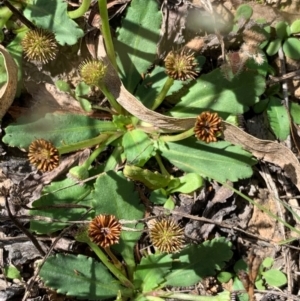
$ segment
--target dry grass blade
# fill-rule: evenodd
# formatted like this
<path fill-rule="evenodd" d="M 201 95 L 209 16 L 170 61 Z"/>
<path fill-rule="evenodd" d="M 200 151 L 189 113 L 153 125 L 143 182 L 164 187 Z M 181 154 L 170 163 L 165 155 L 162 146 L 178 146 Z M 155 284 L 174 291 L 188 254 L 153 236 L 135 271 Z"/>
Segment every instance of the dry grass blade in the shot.
<path fill-rule="evenodd" d="M 18 68 L 13 58 L 12 57 L 2 45 L 0 45 L 0 51 L 4 59 L 4 62 L 7 75 L 7 82 L 0 90 L 0 120 L 4 116 L 11 105 L 14 99 L 16 93 L 17 87 L 17 78 Z"/>

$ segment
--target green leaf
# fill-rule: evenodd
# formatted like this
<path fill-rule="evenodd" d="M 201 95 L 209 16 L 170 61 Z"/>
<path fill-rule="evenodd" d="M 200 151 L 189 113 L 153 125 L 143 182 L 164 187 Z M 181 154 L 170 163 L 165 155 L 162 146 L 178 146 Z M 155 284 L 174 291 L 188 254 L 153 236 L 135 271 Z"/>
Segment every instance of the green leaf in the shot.
<path fill-rule="evenodd" d="M 270 100 L 268 104 L 267 113 L 271 128 L 277 138 L 281 140 L 285 140 L 289 134 L 290 130 L 289 120 L 287 112 L 284 106 L 281 102 L 281 100 L 273 96 L 270 96 Z"/>
<path fill-rule="evenodd" d="M 46 114 L 45 117 L 33 122 L 29 122 L 25 118 L 21 118 L 14 124 L 9 125 L 6 129 L 6 133 L 2 140 L 11 146 L 15 146 L 23 148 L 29 146 L 32 141 L 41 138 L 51 141 L 56 147 L 73 144 L 77 142 L 90 139 L 95 137 L 104 131 L 115 131 L 116 127 L 111 121 L 101 121 L 85 116 L 68 114 L 64 115 L 60 114 Z"/>
<path fill-rule="evenodd" d="M 123 172 L 125 176 L 135 181 L 137 181 L 141 182 L 145 185 L 152 190 L 153 190 L 165 187 L 169 184 L 171 178 L 168 176 L 163 175 L 157 172 L 151 172 L 150 170 L 144 169 L 141 168 L 136 166 L 130 165 L 125 165 Z"/>
<path fill-rule="evenodd" d="M 95 189 L 92 195 L 95 213 L 95 215 L 102 214 L 114 214 L 118 219 L 133 220 L 138 220 L 142 218 L 144 213 L 144 208 L 140 201 L 136 191 L 134 191 L 134 186 L 133 182 L 128 182 L 126 178 L 120 172 L 118 173 L 114 171 L 109 171 L 109 172 L 101 174 L 98 178 L 95 184 Z M 141 235 L 141 232 L 123 231 L 122 230 L 120 242 L 115 248 L 119 250 L 127 264 L 131 264 L 135 265 L 133 250 L 134 246 Z M 135 226 L 132 224 L 125 224 L 122 226 L 130 228 Z M 143 224 L 137 224 L 135 228 L 139 229 L 143 228 Z"/>
<path fill-rule="evenodd" d="M 69 225 L 63 222 L 79 220 L 80 220 L 83 214 L 85 214 L 87 210 L 86 208 L 48 208 L 42 208 L 48 206 L 61 206 L 64 204 L 67 206 L 71 206 L 72 204 L 88 206 L 92 206 L 92 201 L 90 196 L 91 188 L 88 184 L 80 185 L 74 185 L 74 181 L 68 178 L 58 182 L 53 182 L 48 186 L 45 187 L 42 192 L 42 196 L 37 200 L 33 202 L 32 207 L 36 209 L 41 208 L 38 210 L 30 210 L 30 215 L 34 215 L 48 217 L 52 219 L 57 219 L 63 221 L 61 222 L 50 222 L 35 220 L 30 220 L 30 230 L 42 234 L 49 234 L 64 228 Z M 85 216 L 86 219 L 89 216 Z"/>
<path fill-rule="evenodd" d="M 243 4 L 237 8 L 234 19 L 235 23 L 236 22 L 242 18 L 246 21 L 250 19 L 253 13 L 253 10 L 249 5 Z"/>
<path fill-rule="evenodd" d="M 199 245 L 192 245 L 183 250 L 178 254 L 173 254 L 173 261 L 174 259 L 172 270 L 167 276 L 167 285 L 176 286 L 188 286 L 193 285 L 205 277 L 214 276 L 217 270 L 221 270 L 225 265 L 225 262 L 229 260 L 232 256 L 231 245 L 223 236 L 203 243 Z"/>
<path fill-rule="evenodd" d="M 278 270 L 272 269 L 262 273 L 262 275 L 265 280 L 269 285 L 279 287 L 286 284 L 287 283 L 287 279 L 285 275 L 285 274 Z"/>
<path fill-rule="evenodd" d="M 203 186 L 203 181 L 202 177 L 195 173 L 187 173 L 187 174 L 179 178 L 179 184 L 178 186 L 173 188 L 174 189 L 168 189 L 166 190 L 170 193 L 178 192 L 187 194 L 192 192 L 198 189 Z"/>
<path fill-rule="evenodd" d="M 61 80 L 57 80 L 56 82 L 55 80 L 55 85 L 60 91 L 69 93 L 71 92 L 71 88 L 69 84 L 65 81 Z"/>
<path fill-rule="evenodd" d="M 300 60 L 300 43 L 299 39 L 295 38 L 289 38 L 284 42 L 283 46 L 283 50 L 286 56 L 292 59 L 296 60 Z"/>
<path fill-rule="evenodd" d="M 170 114 L 175 117 L 188 117 L 197 116 L 202 110 L 209 110 L 236 115 L 240 114 L 248 110 L 248 106 L 254 105 L 258 100 L 258 96 L 264 92 L 265 88 L 265 79 L 259 75 L 257 75 L 252 71 L 244 72 L 229 82 L 223 75 L 219 68 L 210 73 L 202 76 L 189 87 L 189 92 L 181 98 L 174 108 L 170 112 Z"/>
<path fill-rule="evenodd" d="M 269 257 L 267 257 L 263 260 L 262 265 L 264 268 L 271 268 L 271 266 L 272 266 L 274 262 L 273 258 Z"/>
<path fill-rule="evenodd" d="M 165 204 L 168 199 L 168 195 L 166 191 L 163 189 L 159 189 L 152 191 L 149 200 L 154 204 L 161 205 Z"/>
<path fill-rule="evenodd" d="M 146 257 L 143 257 L 139 265 L 138 265 L 134 274 L 134 282 L 135 286 L 143 292 L 148 292 L 158 287 L 161 283 L 165 281 L 165 277 L 169 272 L 171 268 L 172 264 L 172 260 L 171 255 L 161 254 L 153 254 Z"/>
<path fill-rule="evenodd" d="M 300 33 L 300 20 L 298 19 L 296 20 L 292 23 L 290 27 L 291 31 L 291 34 L 295 34 Z"/>
<path fill-rule="evenodd" d="M 275 27 L 277 36 L 282 40 L 286 39 L 288 36 L 287 30 L 288 30 L 287 28 L 289 27 L 287 23 L 288 22 L 280 21 L 276 24 L 276 26 Z"/>
<path fill-rule="evenodd" d="M 300 105 L 298 103 L 292 102 L 290 104 L 290 112 L 294 122 L 298 124 L 300 124 Z"/>
<path fill-rule="evenodd" d="M 146 133 L 140 130 L 135 129 L 127 132 L 123 135 L 122 141 L 122 145 L 124 149 L 124 153 L 127 160 L 130 164 L 132 164 L 139 166 L 143 166 L 153 154 L 154 148 L 153 143 Z"/>
<path fill-rule="evenodd" d="M 81 96 L 87 96 L 90 91 L 90 86 L 89 86 L 83 82 L 80 82 L 76 87 L 75 92 L 76 98 L 79 102 L 82 109 L 87 112 L 91 112 L 92 110 L 92 106 L 90 101 L 84 97 Z"/>
<path fill-rule="evenodd" d="M 98 262 L 91 258 L 81 255 L 75 256 L 70 254 L 66 255 L 58 254 L 48 258 L 42 267 L 40 272 L 40 276 L 45 283 L 45 285 L 57 291 L 58 293 L 77 297 L 75 298 L 90 300 L 102 300 L 116 296 L 119 290 L 122 291 L 122 295 L 126 295 L 126 289 L 123 288 L 117 280 L 113 278 L 111 274 L 103 264 Z"/>
<path fill-rule="evenodd" d="M 157 65 L 151 73 L 146 75 L 145 79 L 138 85 L 137 90 L 135 96 L 141 100 L 141 101 L 146 107 L 151 108 L 154 102 L 154 101 L 158 94 L 162 89 L 168 77 L 165 71 L 165 68 Z M 178 91 L 182 88 L 185 83 L 183 81 L 175 80 L 172 86 L 166 95 L 168 96 Z"/>
<path fill-rule="evenodd" d="M 274 40 L 269 43 L 266 49 L 266 54 L 267 52 L 268 56 L 272 56 L 276 54 L 281 46 L 282 40 L 278 38 Z"/>
<path fill-rule="evenodd" d="M 259 280 L 255 281 L 255 287 L 260 290 L 264 290 L 266 289 L 265 282 L 263 279 L 257 279 Z"/>
<path fill-rule="evenodd" d="M 244 291 L 245 289 L 245 288 L 242 283 L 238 278 L 239 277 L 235 277 L 233 283 L 233 290 L 236 291 Z M 239 301 L 249 301 L 249 297 L 247 293 L 239 293 Z"/>
<path fill-rule="evenodd" d="M 128 90 L 132 93 L 141 79 L 141 75 L 145 73 L 154 60 L 156 55 L 156 45 L 159 40 L 159 34 L 162 18 L 161 13 L 155 0 L 132 0 L 129 8 L 124 19 L 122 21 L 122 27 L 117 30 L 117 40 L 114 41 L 115 47 L 117 54 L 117 62 L 121 75 L 122 82 Z"/>
<path fill-rule="evenodd" d="M 24 10 L 24 16 L 34 23 L 39 27 L 50 31 L 54 33 L 57 41 L 61 45 L 74 45 L 84 34 L 83 30 L 78 27 L 77 23 L 68 17 L 67 10 L 67 2 L 60 0 L 28 0 L 26 8 Z"/>
<path fill-rule="evenodd" d="M 253 111 L 258 114 L 259 114 L 266 110 L 267 107 L 270 100 L 268 99 L 270 98 L 264 98 L 266 99 L 262 99 L 257 103 L 253 106 Z"/>
<path fill-rule="evenodd" d="M 5 277 L 9 279 L 17 279 L 21 280 L 22 278 L 20 272 L 15 266 L 11 265 L 7 266 L 6 265 L 3 269 Z"/>
<path fill-rule="evenodd" d="M 220 272 L 217 276 L 218 281 L 220 281 L 222 283 L 226 283 L 232 278 L 233 274 L 228 272 L 223 271 L 225 272 Z"/>
<path fill-rule="evenodd" d="M 251 166 L 256 163 L 251 154 L 247 152 L 238 146 L 233 146 L 229 143 L 225 141 L 221 141 L 219 142 L 206 144 L 201 142 L 196 142 L 194 138 L 190 138 L 179 142 L 174 143 L 169 142 L 165 144 L 159 143 L 159 149 L 164 157 L 177 167 L 186 172 L 198 173 L 199 175 L 214 179 L 220 182 L 225 182 L 226 180 L 235 181 L 239 179 L 247 178 L 252 175 L 252 171 Z"/>

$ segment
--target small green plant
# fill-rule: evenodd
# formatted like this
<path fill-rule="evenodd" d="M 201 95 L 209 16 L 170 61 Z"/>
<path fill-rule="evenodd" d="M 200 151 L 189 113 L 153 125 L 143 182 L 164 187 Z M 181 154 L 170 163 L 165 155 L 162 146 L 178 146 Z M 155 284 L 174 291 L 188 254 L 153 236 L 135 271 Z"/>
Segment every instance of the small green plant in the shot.
<path fill-rule="evenodd" d="M 287 279 L 285 274 L 279 270 L 277 269 L 273 269 L 272 266 L 274 262 L 273 258 L 268 257 L 263 260 L 263 261 L 260 267 L 258 275 L 255 282 L 255 285 L 257 289 L 266 289 L 267 286 L 277 287 L 281 287 L 287 283 Z"/>
<path fill-rule="evenodd" d="M 275 55 L 278 51 L 281 46 L 285 55 L 289 58 L 295 60 L 300 60 L 300 54 L 299 50 L 300 46 L 300 41 L 297 36 L 300 32 L 300 20 L 296 20 L 290 25 L 286 22 L 282 21 L 278 22 L 275 27 L 275 32 L 273 35 L 271 28 L 269 27 L 266 28 L 270 33 L 271 38 L 269 42 L 266 46 L 266 53 L 270 56 Z"/>
<path fill-rule="evenodd" d="M 223 237 L 195 245 L 184 245 L 182 229 L 169 220 L 158 225 L 146 228 L 141 221 L 145 211 L 130 179 L 141 182 L 151 189 L 150 201 L 170 209 L 175 208 L 172 195 L 176 192 L 190 193 L 202 187 L 205 179 L 213 179 L 222 183 L 247 178 L 252 175 L 252 167 L 256 162 L 250 153 L 237 146 L 222 140 L 223 120 L 230 120 L 254 107 L 265 90 L 267 67 L 258 58 L 260 41 L 245 41 L 243 66 L 235 73 L 235 55 L 228 55 L 231 70 L 226 78 L 221 67 L 199 76 L 205 57 L 197 57 L 190 51 L 184 48 L 168 53 L 164 65 L 155 65 L 156 51 L 162 19 L 162 15 L 156 0 L 132 0 L 113 41 L 110 34 L 106 0 L 98 0 L 102 23 L 101 28 L 107 54 L 92 61 L 88 60 L 78 69 L 82 80 L 73 90 L 67 82 L 59 81 L 55 85 L 79 101 L 83 109 L 88 112 L 99 109 L 110 113 L 110 119 L 103 121 L 86 115 L 48 113 L 44 116 L 37 115 L 20 119 L 6 128 L 3 140 L 7 145 L 30 149 L 29 159 L 42 172 L 53 170 L 63 159 L 63 155 L 87 148 L 92 148 L 90 156 L 80 165 L 70 168 L 67 178 L 55 181 L 43 189 L 41 197 L 32 203 L 31 215 L 49 218 L 54 221 L 30 220 L 30 230 L 39 234 L 51 234 L 68 226 L 70 222 L 84 220 L 95 224 L 88 230 L 80 228 L 76 238 L 80 243 L 87 243 L 101 261 L 81 255 L 60 255 L 50 256 L 42 267 L 40 275 L 47 285 L 63 293 L 85 299 L 94 300 L 114 297 L 141 301 L 171 299 L 227 301 L 230 293 L 225 292 L 212 297 L 194 296 L 164 291 L 165 286 L 189 286 L 221 270 L 232 255 L 230 244 Z M 75 45 L 84 32 L 73 19 L 82 15 L 91 1 L 82 1 L 81 11 L 68 12 L 66 1 L 28 0 L 22 6 L 24 16 L 38 28 L 52 32 L 57 43 L 65 47 Z M 143 257 L 137 264 L 134 255 L 134 247 L 141 236 L 143 229 L 149 231 L 156 253 Z M 102 91 L 109 103 L 106 108 L 94 106 L 86 97 L 91 88 Z M 15 54 L 20 66 L 22 51 L 18 43 L 31 28 L 24 26 L 8 47 Z M 176 104 L 165 114 L 161 114 L 160 108 L 168 96 Z M 94 162 L 107 147 L 113 149 L 106 161 L 99 165 Z M 252 13 L 247 6 L 238 11 L 236 22 L 243 18 L 249 20 Z M 103 215 L 114 215 L 123 227 L 122 232 L 115 219 L 108 218 L 109 223 L 105 227 L 99 227 L 103 222 Z M 170 163 L 181 171 L 175 176 L 167 167 Z M 109 242 L 116 234 L 121 234 L 113 242 L 119 242 L 110 247 Z M 117 166 L 127 161 L 123 171 L 116 172 Z M 50 147 L 45 150 L 38 142 Z M 164 244 L 160 240 L 160 236 L 165 238 Z M 1 25 L 8 26 L 8 20 Z M 117 258 L 122 258 L 123 266 Z M 101 228 L 100 235 L 96 230 Z"/>

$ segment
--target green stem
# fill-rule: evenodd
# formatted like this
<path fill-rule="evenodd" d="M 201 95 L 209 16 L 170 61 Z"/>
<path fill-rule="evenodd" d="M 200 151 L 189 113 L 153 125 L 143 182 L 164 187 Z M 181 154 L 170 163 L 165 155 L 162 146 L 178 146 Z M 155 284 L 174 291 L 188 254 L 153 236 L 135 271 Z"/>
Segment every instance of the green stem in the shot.
<path fill-rule="evenodd" d="M 110 262 L 104 252 L 95 244 L 91 242 L 86 242 L 95 253 L 102 262 L 119 281 L 125 286 L 133 289 L 134 287 L 133 285 L 126 276 L 124 276 L 122 272 L 113 264 Z"/>
<path fill-rule="evenodd" d="M 117 113 L 122 115 L 123 111 L 122 107 L 118 104 L 113 95 L 106 87 L 103 83 L 100 83 L 98 87 L 100 88 L 102 92 L 108 100 L 111 105 L 116 111 Z"/>
<path fill-rule="evenodd" d="M 168 77 L 162 89 L 156 98 L 153 104 L 151 109 L 154 110 L 162 103 L 166 96 L 169 90 L 173 84 L 175 79 Z"/>
<path fill-rule="evenodd" d="M 89 246 L 95 253 L 102 262 L 111 272 L 117 279 L 119 279 L 122 284 L 127 287 L 133 289 L 134 287 L 133 285 L 125 275 L 113 264 L 109 261 L 106 255 L 96 244 L 91 241 L 88 235 L 88 231 L 87 228 L 84 228 L 79 230 L 75 236 L 76 241 L 88 244 Z"/>
<path fill-rule="evenodd" d="M 60 155 L 76 151 L 80 149 L 92 147 L 104 142 L 106 140 L 113 134 L 116 132 L 106 132 L 94 138 L 87 140 L 81 141 L 77 143 L 63 146 L 58 148 L 59 153 Z M 122 131 L 118 134 L 122 135 Z"/>
<path fill-rule="evenodd" d="M 115 113 L 113 111 L 108 108 L 107 108 L 100 106 L 96 105 L 92 105 L 92 109 L 95 109 L 107 112 L 113 115 Z"/>
<path fill-rule="evenodd" d="M 166 142 L 170 142 L 179 141 L 187 138 L 194 135 L 194 128 L 192 128 L 188 130 L 179 134 L 175 135 L 162 135 L 160 138 L 160 140 Z"/>
<path fill-rule="evenodd" d="M 13 14 L 11 10 L 7 7 L 5 6 L 0 9 L 0 27 L 1 31 L 2 29 Z"/>
<path fill-rule="evenodd" d="M 82 16 L 88 11 L 91 1 L 92 0 L 83 0 L 81 5 L 77 9 L 72 11 L 68 11 L 68 14 L 69 18 L 74 19 L 78 18 Z"/>
<path fill-rule="evenodd" d="M 154 293 L 156 297 L 167 298 L 183 300 L 198 301 L 222 301 L 229 300 L 230 298 L 230 293 L 226 291 L 221 293 L 216 296 L 202 296 L 189 294 L 181 293 L 176 293 L 161 291 L 156 291 L 152 293 Z"/>
<path fill-rule="evenodd" d="M 101 31 L 102 33 L 105 44 L 108 57 L 114 68 L 117 70 L 117 67 L 115 53 L 110 30 L 108 14 L 107 7 L 107 0 L 98 0 L 99 11 L 101 19 L 102 25 Z"/>
<path fill-rule="evenodd" d="M 92 163 L 99 155 L 104 149 L 107 146 L 115 140 L 119 138 L 123 133 L 122 132 L 118 132 L 113 135 L 109 136 L 104 140 L 103 141 L 101 145 L 99 145 L 99 147 L 93 151 L 93 152 L 89 157 L 84 163 L 85 164 L 81 165 L 87 169 L 88 169 Z"/>
<path fill-rule="evenodd" d="M 166 169 L 162 161 L 160 156 L 157 154 L 155 154 L 155 158 L 160 168 L 162 174 L 167 176 L 171 176 L 170 175 Z"/>

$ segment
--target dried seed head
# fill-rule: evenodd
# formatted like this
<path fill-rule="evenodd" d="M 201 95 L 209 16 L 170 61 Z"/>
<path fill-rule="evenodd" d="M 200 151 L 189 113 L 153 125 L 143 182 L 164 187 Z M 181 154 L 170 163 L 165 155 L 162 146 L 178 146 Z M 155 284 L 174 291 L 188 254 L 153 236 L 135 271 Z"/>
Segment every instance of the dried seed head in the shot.
<path fill-rule="evenodd" d="M 29 149 L 28 156 L 30 163 L 34 165 L 38 169 L 43 171 L 44 172 L 50 171 L 57 167 L 59 164 L 59 153 L 58 151 L 52 143 L 46 140 L 42 139 L 37 139 L 30 144 Z"/>
<path fill-rule="evenodd" d="M 222 119 L 219 117 L 217 113 L 211 113 L 206 111 L 197 116 L 197 118 L 194 129 L 195 135 L 198 139 L 206 142 L 207 143 L 218 141 L 217 140 L 216 136 L 222 131 Z"/>
<path fill-rule="evenodd" d="M 183 249 L 184 243 L 184 229 L 179 226 L 175 221 L 169 218 L 163 218 L 165 219 L 156 220 L 149 228 L 149 233 L 151 241 L 154 247 L 155 247 L 161 252 L 170 253 L 174 253 L 178 252 Z"/>
<path fill-rule="evenodd" d="M 185 48 L 183 48 L 180 52 L 178 51 L 173 51 L 169 52 L 169 53 L 165 59 L 165 64 L 166 72 L 168 76 L 176 80 L 178 79 L 179 80 L 184 81 L 188 79 L 193 79 L 197 76 L 199 71 L 198 64 L 195 59 L 194 54 Z"/>
<path fill-rule="evenodd" d="M 89 225 L 88 234 L 91 240 L 96 244 L 104 248 L 109 247 L 114 244 L 118 243 L 122 227 L 121 225 L 114 215 L 98 215 L 91 221 Z"/>
<path fill-rule="evenodd" d="M 23 48 L 26 58 L 31 61 L 35 60 L 40 62 L 44 64 L 51 60 L 54 60 L 58 51 L 58 45 L 56 41 L 53 33 L 42 29 L 35 29 L 27 32 L 22 40 L 21 44 Z"/>
<path fill-rule="evenodd" d="M 107 70 L 107 66 L 105 66 L 103 62 L 99 60 L 86 60 L 79 66 L 80 72 L 80 74 L 83 80 L 87 85 L 94 86 L 98 86 L 102 81 L 103 80 Z"/>

